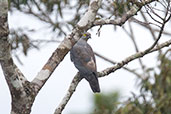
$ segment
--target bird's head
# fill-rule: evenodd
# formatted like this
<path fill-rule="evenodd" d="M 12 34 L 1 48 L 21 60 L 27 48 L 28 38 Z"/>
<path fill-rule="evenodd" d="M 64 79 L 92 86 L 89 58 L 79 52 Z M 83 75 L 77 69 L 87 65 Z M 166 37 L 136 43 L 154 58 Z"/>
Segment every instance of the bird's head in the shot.
<path fill-rule="evenodd" d="M 90 37 L 91 39 L 91 34 L 88 32 L 84 32 L 82 35 L 81 39 L 86 40 L 87 41 Z"/>

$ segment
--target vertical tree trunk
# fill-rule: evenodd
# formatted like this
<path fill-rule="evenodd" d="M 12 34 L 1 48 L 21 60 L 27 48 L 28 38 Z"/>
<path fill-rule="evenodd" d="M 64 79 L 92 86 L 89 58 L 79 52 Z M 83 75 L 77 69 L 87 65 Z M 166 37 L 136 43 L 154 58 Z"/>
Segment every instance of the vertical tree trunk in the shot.
<path fill-rule="evenodd" d="M 34 88 L 33 84 L 32 84 L 26 80 L 26 79 L 14 63 L 12 58 L 11 55 L 11 46 L 9 42 L 8 41 L 8 36 L 9 32 L 7 19 L 8 17 L 8 0 L 0 0 L 0 63 L 2 67 L 3 72 L 9 88 L 11 93 L 12 101 L 12 107 L 11 114 L 30 114 L 32 105 L 34 101 L 35 97 L 37 93 Z"/>

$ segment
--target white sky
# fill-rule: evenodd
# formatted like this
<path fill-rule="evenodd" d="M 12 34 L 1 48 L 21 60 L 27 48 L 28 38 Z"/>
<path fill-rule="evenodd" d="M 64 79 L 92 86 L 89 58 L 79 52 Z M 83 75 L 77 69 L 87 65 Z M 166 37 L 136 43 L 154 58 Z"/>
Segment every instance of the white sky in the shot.
<path fill-rule="evenodd" d="M 72 79 L 77 72 L 77 70 L 71 62 L 68 54 L 62 62 L 57 68 L 45 85 L 41 90 L 36 98 L 36 99 L 32 108 L 32 114 L 51 114 L 53 113 L 63 97 L 66 93 Z M 99 37 L 96 36 L 97 27 L 94 27 L 92 32 L 91 30 L 92 38 L 89 42 L 93 49 L 95 51 L 111 59 L 116 61 L 120 61 L 129 56 L 135 53 L 134 47 L 130 39 L 119 27 L 117 31 L 118 32 L 114 32 L 112 26 L 104 26 L 101 30 L 101 36 Z M 121 94 L 123 99 L 128 98 L 126 97 L 131 96 L 131 92 L 138 93 L 137 85 L 135 85 L 136 79 L 132 74 L 124 70 L 120 69 L 106 77 L 99 79 L 100 86 L 102 92 L 108 92 L 118 90 Z M 33 50 L 29 51 L 27 58 L 20 53 L 20 57 L 24 64 L 23 66 L 19 64 L 17 60 L 15 62 L 20 69 L 25 75 L 29 80 L 32 80 L 40 70 L 57 47 L 59 43 L 53 43 L 48 45 L 40 50 L 41 51 Z M 91 110 L 92 104 L 92 99 L 93 93 L 90 88 L 88 83 L 84 80 L 82 80 L 77 87 L 76 91 L 67 105 L 64 110 L 63 114 L 69 114 L 79 112 L 85 114 Z M 9 21 L 10 27 L 22 27 L 20 26 L 28 27 L 36 29 L 40 29 L 45 26 L 44 23 L 41 23 L 33 18 L 29 16 L 25 16 L 22 14 L 18 13 L 15 15 L 9 15 Z M 11 99 L 10 98 L 10 94 L 5 80 L 1 68 L 0 71 L 0 114 L 10 114 L 10 104 Z M 152 40 L 151 36 L 148 31 L 145 31 L 142 27 L 137 26 L 133 29 L 135 32 L 136 40 L 140 49 L 140 50 L 144 50 L 152 44 Z M 156 54 L 154 53 L 143 57 L 143 62 L 149 66 L 155 66 L 156 64 L 155 57 L 156 59 Z M 108 63 L 97 57 L 96 57 L 98 72 L 108 67 L 113 66 Z M 39 39 L 46 38 L 51 38 L 45 31 L 38 34 L 32 34 L 32 37 L 41 38 Z M 133 68 L 137 68 L 138 62 L 136 60 L 125 66 Z M 164 39 L 168 41 L 168 38 Z"/>

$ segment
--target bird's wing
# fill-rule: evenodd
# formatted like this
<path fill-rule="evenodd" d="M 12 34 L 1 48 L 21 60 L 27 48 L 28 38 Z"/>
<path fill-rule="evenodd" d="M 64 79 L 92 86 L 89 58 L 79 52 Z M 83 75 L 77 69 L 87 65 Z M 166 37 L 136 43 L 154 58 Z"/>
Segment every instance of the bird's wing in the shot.
<path fill-rule="evenodd" d="M 100 92 L 100 88 L 97 76 L 96 63 L 96 62 L 95 58 L 94 53 L 91 47 L 86 41 L 81 41 L 81 40 L 75 45 L 74 45 L 70 52 L 71 61 L 74 63 L 75 67 L 79 70 L 80 74 L 81 79 L 82 78 L 85 78 L 89 83 L 93 92 Z"/>
<path fill-rule="evenodd" d="M 96 72 L 96 63 L 93 50 L 92 49 L 89 44 L 85 42 L 84 45 L 76 45 L 72 48 L 74 49 L 71 49 L 71 62 L 72 60 L 79 71 L 85 73 Z"/>

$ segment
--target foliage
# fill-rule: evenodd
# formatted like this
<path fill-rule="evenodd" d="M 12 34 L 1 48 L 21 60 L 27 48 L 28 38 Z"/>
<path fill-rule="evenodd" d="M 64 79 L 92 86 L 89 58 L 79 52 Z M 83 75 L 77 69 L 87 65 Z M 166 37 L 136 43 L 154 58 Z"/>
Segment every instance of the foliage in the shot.
<path fill-rule="evenodd" d="M 111 94 L 107 95 L 97 95 L 95 98 L 95 107 L 97 113 L 93 113 L 96 114 L 171 114 L 171 68 L 171 58 L 165 56 L 165 54 L 161 56 L 160 55 L 159 62 L 160 60 L 160 64 L 158 67 L 160 71 L 157 75 L 154 70 L 148 72 L 154 72 L 154 75 L 144 80 L 142 78 L 140 86 L 141 88 L 140 95 L 138 96 L 134 94 L 133 95 L 133 96 L 126 101 L 124 102 L 126 103 L 121 104 L 121 107 L 116 109 L 117 106 L 118 108 L 117 100 L 118 96 L 116 95 L 112 96 Z M 114 110 L 116 112 L 111 112 Z M 153 76 L 153 82 L 152 79 L 151 79 Z M 170 50 L 166 51 L 169 52 L 169 51 Z"/>
<path fill-rule="evenodd" d="M 97 94 L 94 96 L 95 109 L 93 113 L 94 114 L 110 114 L 116 110 L 117 106 L 118 102 L 117 104 L 119 96 L 118 92 L 111 92 L 113 93 L 103 94 L 105 93 Z"/>

